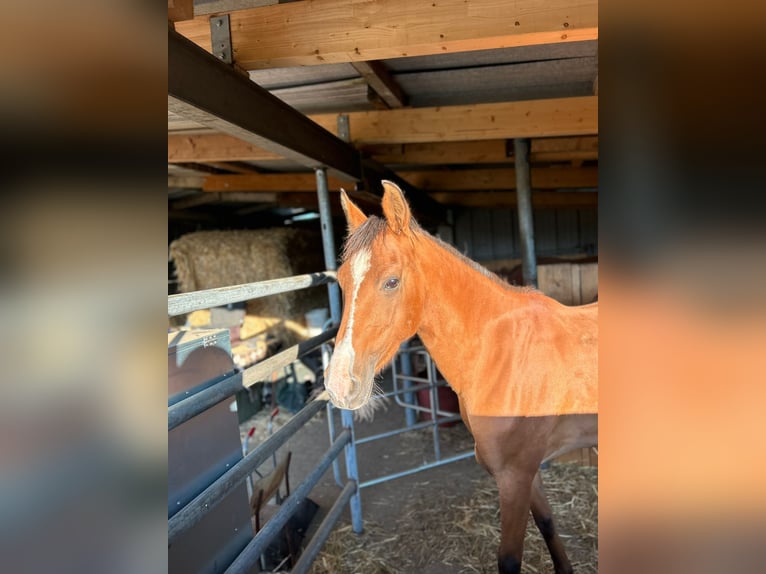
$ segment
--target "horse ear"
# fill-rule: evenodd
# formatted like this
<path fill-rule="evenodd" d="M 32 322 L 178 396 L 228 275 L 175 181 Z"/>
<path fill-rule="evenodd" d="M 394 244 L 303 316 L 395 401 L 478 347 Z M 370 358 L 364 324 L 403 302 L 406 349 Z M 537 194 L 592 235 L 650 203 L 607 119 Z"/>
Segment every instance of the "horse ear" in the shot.
<path fill-rule="evenodd" d="M 367 220 L 367 216 L 351 201 L 344 189 L 341 188 L 341 203 L 347 222 L 348 228 L 348 232 L 351 233 L 355 230 Z"/>
<path fill-rule="evenodd" d="M 394 183 L 383 179 L 382 184 L 384 189 L 384 193 L 382 203 L 383 212 L 389 226 L 394 233 L 398 234 L 405 230 L 409 229 L 411 217 L 411 211 L 404 197 L 402 190 Z"/>

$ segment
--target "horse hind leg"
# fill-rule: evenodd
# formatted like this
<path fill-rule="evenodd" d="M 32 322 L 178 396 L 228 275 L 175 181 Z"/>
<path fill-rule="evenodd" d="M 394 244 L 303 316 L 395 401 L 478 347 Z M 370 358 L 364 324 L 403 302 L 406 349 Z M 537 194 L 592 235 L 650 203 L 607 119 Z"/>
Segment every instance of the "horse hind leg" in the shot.
<path fill-rule="evenodd" d="M 531 477 L 509 472 L 505 472 L 494 475 L 499 491 L 501 523 L 501 538 L 497 556 L 498 570 L 499 574 L 520 574 L 524 539 L 530 508 L 531 484 Z"/>
<path fill-rule="evenodd" d="M 531 510 L 536 525 L 546 543 L 551 556 L 556 574 L 571 574 L 573 571 L 572 567 L 553 521 L 552 510 L 548 502 L 543 489 L 542 480 L 538 471 L 532 483 L 531 502 Z"/>

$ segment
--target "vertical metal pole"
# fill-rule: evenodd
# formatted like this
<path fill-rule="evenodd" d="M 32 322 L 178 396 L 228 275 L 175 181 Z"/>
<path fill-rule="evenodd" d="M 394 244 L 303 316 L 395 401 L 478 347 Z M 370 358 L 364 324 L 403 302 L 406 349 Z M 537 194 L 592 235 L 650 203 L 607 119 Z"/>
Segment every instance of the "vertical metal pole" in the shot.
<path fill-rule="evenodd" d="M 531 195 L 531 186 L 529 160 L 529 138 L 515 138 L 514 147 L 517 195 L 517 208 L 521 246 L 522 270 L 524 284 L 537 287 L 537 267 L 536 263 Z"/>
<path fill-rule="evenodd" d="M 326 169 L 319 167 L 316 171 L 316 180 L 320 219 L 325 265 L 327 270 L 337 270 L 336 254 L 330 205 Z M 341 300 L 339 286 L 335 281 L 328 285 L 328 291 L 330 307 L 330 313 L 334 326 L 339 325 L 341 316 Z"/>
<path fill-rule="evenodd" d="M 431 418 L 433 425 L 432 429 L 433 433 L 433 438 L 435 461 L 441 461 L 440 437 L 439 432 L 439 420 L 437 412 L 440 408 L 438 397 L 437 377 L 435 364 L 428 353 L 427 358 L 428 377 L 430 386 L 431 406 Z"/>
<path fill-rule="evenodd" d="M 336 270 L 337 266 L 328 188 L 326 168 L 317 168 L 316 173 L 317 191 L 325 261 L 325 265 L 328 270 Z M 352 437 L 351 442 L 345 446 L 345 456 L 347 477 L 359 484 L 353 420 L 353 412 L 341 408 L 341 419 L 342 425 L 350 430 Z M 350 506 L 353 531 L 358 534 L 363 533 L 363 527 L 360 492 L 357 486 L 357 490 L 350 500 Z M 341 316 L 341 301 L 338 283 L 330 283 L 328 287 L 331 316 L 334 325 L 339 325 Z"/>
<path fill-rule="evenodd" d="M 403 375 L 412 376 L 413 372 L 409 347 L 411 340 L 407 340 L 400 345 L 400 349 L 398 357 L 401 363 L 401 371 Z M 409 390 L 412 386 L 412 381 L 403 378 L 403 388 L 409 392 L 404 392 L 404 402 L 408 404 L 415 404 L 415 396 L 413 392 Z M 405 419 L 407 427 L 413 426 L 416 422 L 416 413 L 415 409 L 409 408 L 405 408 Z M 392 365 L 392 376 L 397 377 L 396 366 L 396 359 Z"/>
<path fill-rule="evenodd" d="M 344 427 L 350 430 L 352 437 L 350 443 L 345 446 L 345 455 L 347 478 L 355 481 L 358 486 L 359 478 L 356 454 L 356 447 L 353 420 L 353 414 L 351 410 L 341 409 L 341 420 Z M 363 525 L 361 503 L 360 491 L 357 485 L 357 490 L 350 500 L 350 507 L 352 522 L 352 530 L 359 535 L 363 532 Z"/>
<path fill-rule="evenodd" d="M 333 414 L 334 409 L 332 403 L 328 401 L 326 408 L 327 420 L 328 424 L 329 444 L 332 445 L 336 438 L 335 426 Z M 332 464 L 334 478 L 336 483 L 339 487 L 343 487 L 344 483 L 341 479 L 339 460 L 336 456 Z M 326 370 L 330 361 L 330 348 L 328 344 L 323 344 L 321 348 L 323 369 Z"/>

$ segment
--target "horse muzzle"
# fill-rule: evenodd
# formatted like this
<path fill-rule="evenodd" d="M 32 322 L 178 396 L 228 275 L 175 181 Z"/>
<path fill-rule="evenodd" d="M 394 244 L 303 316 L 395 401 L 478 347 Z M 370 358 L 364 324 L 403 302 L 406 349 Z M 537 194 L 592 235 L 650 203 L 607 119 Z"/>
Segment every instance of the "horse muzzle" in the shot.
<path fill-rule="evenodd" d="M 371 384 L 366 389 L 359 378 L 349 376 L 345 384 L 340 385 L 336 384 L 326 383 L 326 387 L 331 401 L 336 407 L 349 410 L 355 410 L 360 408 L 369 400 L 371 393 Z"/>

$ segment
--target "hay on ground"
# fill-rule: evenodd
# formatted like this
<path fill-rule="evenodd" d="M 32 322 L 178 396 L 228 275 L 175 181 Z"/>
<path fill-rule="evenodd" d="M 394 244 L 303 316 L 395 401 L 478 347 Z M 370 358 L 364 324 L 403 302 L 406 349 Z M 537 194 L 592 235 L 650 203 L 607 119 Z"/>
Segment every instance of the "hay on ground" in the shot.
<path fill-rule="evenodd" d="M 423 499 L 402 510 L 401 518 L 386 527 L 366 521 L 364 534 L 356 536 L 348 525 L 338 528 L 331 536 L 310 572 L 314 574 L 343 574 L 364 573 L 381 574 L 424 571 L 438 564 L 444 572 L 487 574 L 496 573 L 496 551 L 500 537 L 500 525 L 497 488 L 490 476 L 466 484 L 465 494 L 455 495 L 435 493 L 433 498 Z M 555 520 L 574 568 L 579 573 L 597 573 L 597 468 L 567 463 L 558 463 L 543 471 L 543 479 L 554 514 Z M 527 527 L 522 573 L 552 572 L 551 560 L 544 542 L 530 517 Z"/>

